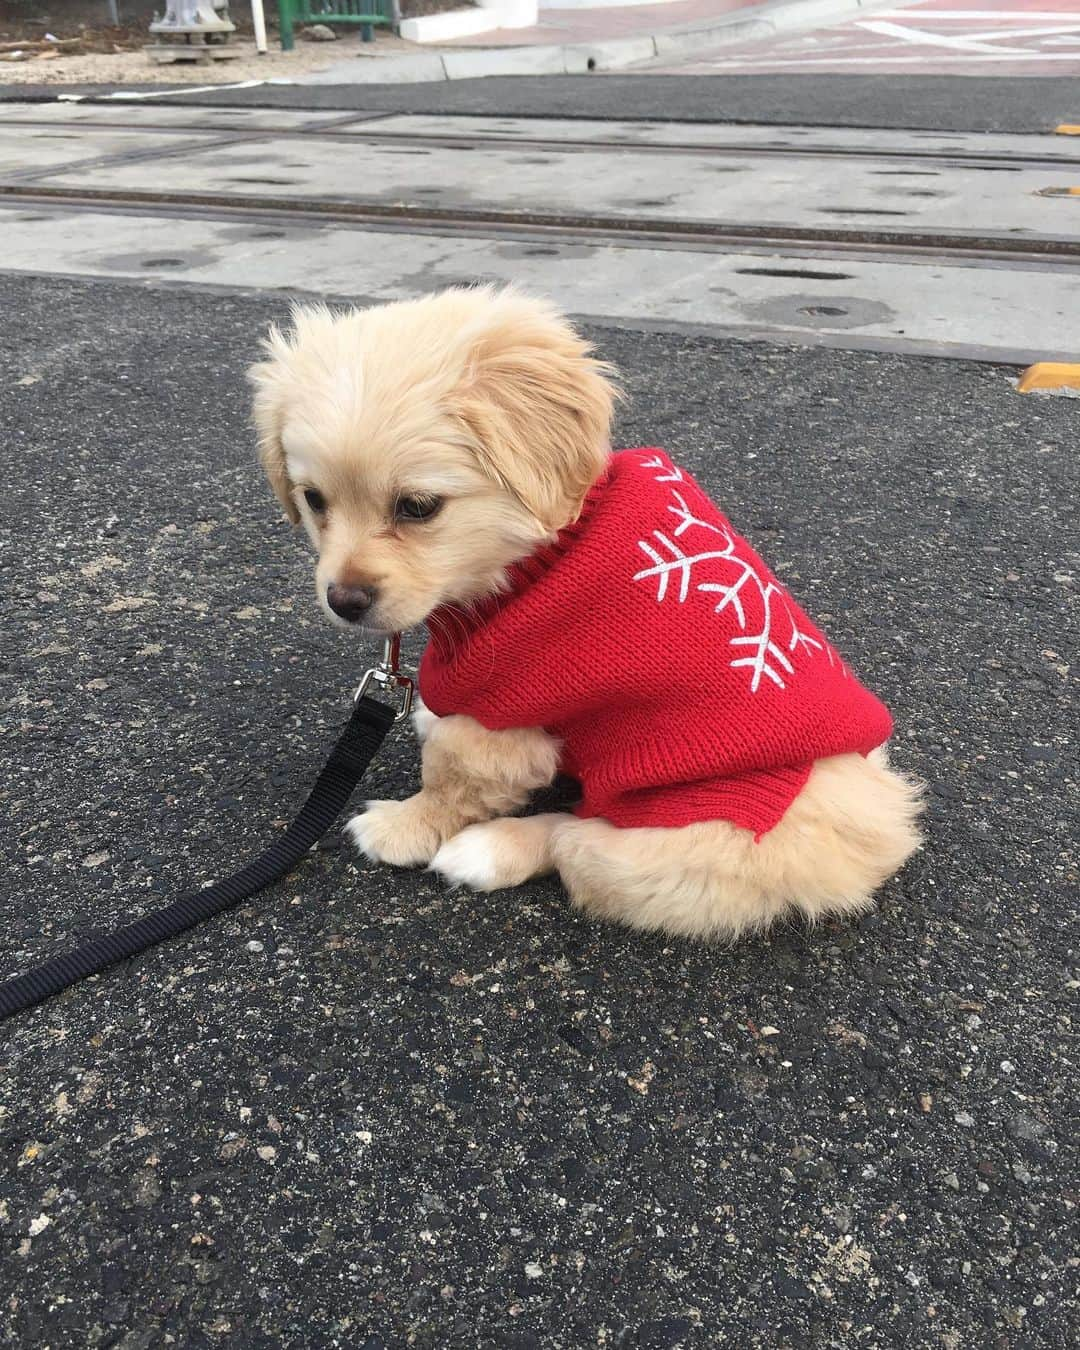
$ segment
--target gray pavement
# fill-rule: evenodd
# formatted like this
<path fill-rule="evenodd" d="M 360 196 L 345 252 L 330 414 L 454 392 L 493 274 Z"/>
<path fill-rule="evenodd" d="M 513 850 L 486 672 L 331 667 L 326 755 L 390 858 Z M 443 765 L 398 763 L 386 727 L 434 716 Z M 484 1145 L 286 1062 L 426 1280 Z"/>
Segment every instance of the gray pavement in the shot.
<path fill-rule="evenodd" d="M 1080 229 L 1069 196 L 1080 161 L 1080 142 L 1075 137 L 720 124 L 418 115 L 342 116 L 291 110 L 165 107 L 153 102 L 130 107 L 114 104 L 0 105 L 0 202 L 6 270 L 129 279 L 166 274 L 171 283 L 271 289 L 389 301 L 474 279 L 522 284 L 581 316 L 787 340 L 1017 362 L 1072 358 L 1080 341 L 1080 300 L 1072 257 L 1080 246 Z"/>
<path fill-rule="evenodd" d="M 483 78 L 440 83 L 316 86 L 262 85 L 254 88 L 187 93 L 180 89 L 153 102 L 177 101 L 187 105 L 267 107 L 508 116 L 625 118 L 698 122 L 735 122 L 989 132 L 1043 133 L 1060 123 L 1079 120 L 1077 81 L 1069 77 L 890 76 L 868 75 L 667 76 L 640 74 Z M 57 85 L 0 87 L 0 101 L 55 100 Z M 63 92 L 95 97 L 111 93 L 115 86 L 68 86 Z M 145 85 L 128 92 L 146 95 Z"/>
<path fill-rule="evenodd" d="M 14 166 L 14 178 L 65 188 L 160 193 L 175 191 L 241 195 L 250 199 L 432 205 L 444 210 L 499 210 L 513 216 L 608 217 L 634 224 L 643 220 L 778 225 L 794 230 L 808 220 L 860 230 L 883 224 L 914 234 L 945 232 L 977 236 L 988 220 L 999 233 L 1080 241 L 1080 221 L 1048 193 L 1067 194 L 1076 182 L 1079 164 L 1012 164 L 1002 176 L 962 162 L 963 149 L 951 162 L 904 164 L 899 182 L 895 165 L 885 159 L 805 156 L 756 159 L 737 150 L 712 156 L 666 154 L 661 161 L 651 148 L 600 148 L 583 161 L 567 130 L 540 154 L 489 140 L 478 155 L 474 145 L 412 148 L 362 139 L 368 121 L 349 139 L 310 134 L 301 140 L 223 141 L 208 135 L 200 144 L 176 136 L 85 127 L 70 140 L 58 137 L 57 129 L 10 125 L 0 118 L 0 163 Z M 1047 136 L 1030 153 L 1076 153 L 1075 139 Z M 914 162 L 922 150 L 941 154 L 952 146 L 907 146 Z M 421 137 L 427 133 L 422 118 L 417 129 L 407 120 L 403 132 Z"/>
<path fill-rule="evenodd" d="M 494 240 L 431 231 L 418 234 L 259 216 L 241 223 L 224 216 L 163 218 L 140 211 L 99 212 L 33 203 L 0 210 L 7 270 L 39 274 L 43 255 L 60 275 L 138 279 L 167 275 L 170 283 L 222 289 L 261 288 L 362 303 L 402 299 L 457 283 L 511 282 L 544 294 L 571 313 L 639 325 L 795 343 L 888 350 L 1018 363 L 1074 359 L 1080 339 L 1080 287 L 1068 262 L 1031 263 L 987 270 L 976 263 L 912 264 L 908 259 L 819 255 L 807 250 L 757 247 L 750 251 L 719 251 L 569 242 L 533 232 Z"/>
<path fill-rule="evenodd" d="M 624 443 L 663 443 L 703 478 L 898 715 L 897 759 L 930 781 L 929 844 L 860 925 L 784 930 L 725 952 L 621 932 L 579 919 L 550 882 L 483 898 L 444 892 L 429 877 L 366 865 L 333 844 L 257 902 L 0 1029 L 0 1340 L 17 1346 L 470 1347 L 1066 1347 L 1075 1344 L 1075 953 L 1076 721 L 1066 662 L 1075 646 L 1076 402 L 1016 396 L 1006 368 L 645 333 L 632 326 L 592 330 L 633 394 L 619 433 Z M 307 552 L 281 521 L 254 464 L 242 371 L 283 300 L 131 285 L 1 277 L 0 413 L 7 445 L 0 551 L 9 664 L 4 671 L 3 975 L 238 863 L 289 817 L 342 718 L 363 654 L 314 612 Z M 380 758 L 366 791 L 404 794 L 416 780 L 417 751 L 403 736 Z"/>

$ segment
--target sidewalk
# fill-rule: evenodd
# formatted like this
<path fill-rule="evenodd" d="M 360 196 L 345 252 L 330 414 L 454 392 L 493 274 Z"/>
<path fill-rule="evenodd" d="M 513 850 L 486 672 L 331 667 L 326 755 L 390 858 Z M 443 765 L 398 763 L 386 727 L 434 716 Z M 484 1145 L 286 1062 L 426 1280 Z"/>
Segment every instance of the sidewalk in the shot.
<path fill-rule="evenodd" d="M 581 74 L 641 67 L 657 61 L 679 63 L 704 56 L 718 57 L 729 45 L 772 48 L 781 38 L 852 19 L 889 6 L 891 0 L 674 0 L 668 3 L 540 10 L 540 22 L 532 28 L 495 30 L 436 43 L 412 43 L 379 29 L 375 42 L 363 44 L 346 36 L 327 44 L 298 43 L 293 51 L 282 53 L 273 39 L 269 52 L 259 57 L 250 43 L 237 43 L 234 58 L 209 68 L 182 64 L 159 66 L 134 49 L 111 55 L 92 53 L 0 66 L 0 98 L 6 86 L 165 86 L 352 85 L 415 83 L 493 76 Z"/>
<path fill-rule="evenodd" d="M 557 45 L 604 42 L 615 39 L 647 37 L 674 27 L 705 24 L 720 17 L 757 6 L 756 0 L 678 0 L 674 3 L 598 7 L 591 9 L 569 8 L 540 9 L 538 25 L 524 29 L 498 29 L 476 35 L 439 42 L 439 47 L 518 47 L 548 44 Z"/>
<path fill-rule="evenodd" d="M 540 23 L 533 28 L 497 30 L 415 48 L 409 53 L 383 56 L 360 54 L 296 81 L 305 85 L 439 81 L 499 75 L 577 74 L 620 69 L 667 57 L 673 58 L 728 43 L 755 42 L 844 20 L 883 6 L 888 0 L 729 0 L 678 0 L 674 3 L 601 7 L 593 9 L 542 9 Z"/>

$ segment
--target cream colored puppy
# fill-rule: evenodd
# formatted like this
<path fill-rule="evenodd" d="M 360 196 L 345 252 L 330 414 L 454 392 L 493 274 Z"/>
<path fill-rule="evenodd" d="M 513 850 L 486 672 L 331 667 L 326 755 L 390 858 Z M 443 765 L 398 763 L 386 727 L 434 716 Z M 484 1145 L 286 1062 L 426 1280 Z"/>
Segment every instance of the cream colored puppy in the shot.
<path fill-rule="evenodd" d="M 596 916 L 688 936 L 729 939 L 791 913 L 814 919 L 859 911 L 918 846 L 919 791 L 887 764 L 881 709 L 752 551 L 681 470 L 658 451 L 612 454 L 609 437 L 614 394 L 609 371 L 551 306 L 511 291 L 461 290 L 336 316 L 323 307 L 297 309 L 291 332 L 270 331 L 264 361 L 252 368 L 255 414 L 265 472 L 291 520 L 302 524 L 317 550 L 316 597 L 333 623 L 374 635 L 408 629 L 427 621 L 432 636 L 420 684 L 443 717 L 421 708 L 422 790 L 403 802 L 372 802 L 346 828 L 359 849 L 376 861 L 432 868 L 450 882 L 488 891 L 556 871 L 574 903 Z M 564 767 L 586 784 L 582 814 L 516 815 Z M 844 701 L 837 716 L 808 715 L 788 737 L 790 764 L 777 749 L 777 708 L 802 707 L 816 688 Z M 670 615 L 683 646 L 680 651 L 650 652 L 651 632 Z M 622 654 L 589 665 L 588 623 Z M 690 721 L 695 729 L 682 749 L 649 731 Z M 848 690 L 878 733 L 855 734 Z M 645 605 L 629 638 L 618 606 Z M 663 659 L 673 684 L 637 677 Z M 587 587 L 585 567 L 609 568 L 619 574 Z M 714 687 L 730 689 L 738 715 L 715 700 Z M 626 516 L 625 548 L 606 541 Z M 560 712 L 540 722 L 530 710 L 557 704 Z M 768 753 L 759 766 L 749 754 L 756 736 Z M 514 724 L 513 707 L 529 707 L 529 721 Z M 732 732 L 745 713 L 757 730 Z M 635 512 L 660 512 L 636 529 Z M 683 665 L 695 679 L 677 684 Z"/>

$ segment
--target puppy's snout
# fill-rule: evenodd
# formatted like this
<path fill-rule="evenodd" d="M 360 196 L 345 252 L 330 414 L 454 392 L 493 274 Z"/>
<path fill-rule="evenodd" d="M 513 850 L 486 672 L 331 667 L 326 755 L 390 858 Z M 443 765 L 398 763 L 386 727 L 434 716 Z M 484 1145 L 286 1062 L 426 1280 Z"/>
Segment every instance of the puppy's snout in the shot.
<path fill-rule="evenodd" d="M 350 623 L 359 622 L 371 608 L 376 598 L 375 589 L 371 587 L 351 586 L 332 584 L 327 587 L 327 602 L 331 610 L 342 619 Z"/>

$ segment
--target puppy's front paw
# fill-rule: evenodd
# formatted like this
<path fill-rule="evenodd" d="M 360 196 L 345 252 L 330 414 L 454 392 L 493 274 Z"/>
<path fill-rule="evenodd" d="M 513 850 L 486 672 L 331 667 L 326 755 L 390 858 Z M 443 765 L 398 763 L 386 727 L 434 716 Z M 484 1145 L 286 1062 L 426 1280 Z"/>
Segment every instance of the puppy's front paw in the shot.
<path fill-rule="evenodd" d="M 431 868 L 452 886 L 464 885 L 476 891 L 485 892 L 521 885 L 528 880 L 551 870 L 550 843 L 554 824 L 564 818 L 554 814 L 522 818 L 504 818 L 469 826 L 443 844 L 432 860 Z"/>
<path fill-rule="evenodd" d="M 430 864 L 430 870 L 438 873 L 443 880 L 455 887 L 464 885 L 475 891 L 487 892 L 515 883 L 502 880 L 491 824 L 482 824 L 469 827 L 449 840 L 440 847 Z"/>
<path fill-rule="evenodd" d="M 373 861 L 404 867 L 418 866 L 429 863 L 436 853 L 442 841 L 442 833 L 415 797 L 402 802 L 388 801 L 370 801 L 364 813 L 355 816 L 344 826 L 344 832 L 357 849 Z"/>

